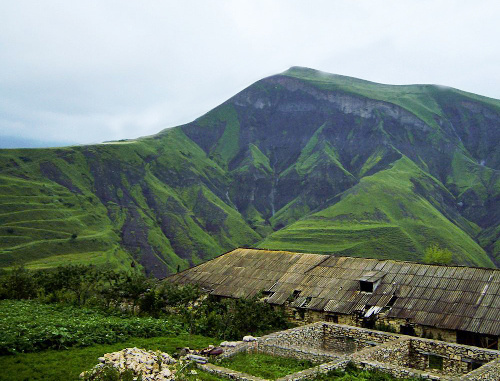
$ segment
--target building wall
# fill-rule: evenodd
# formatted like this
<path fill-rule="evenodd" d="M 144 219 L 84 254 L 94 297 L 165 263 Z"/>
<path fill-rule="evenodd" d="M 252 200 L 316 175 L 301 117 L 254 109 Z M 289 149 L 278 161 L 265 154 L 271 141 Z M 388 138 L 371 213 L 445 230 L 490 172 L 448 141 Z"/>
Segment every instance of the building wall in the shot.
<path fill-rule="evenodd" d="M 328 321 L 336 323 L 349 325 L 357 327 L 362 327 L 362 320 L 355 315 L 337 314 L 329 313 L 322 311 L 315 311 L 290 307 L 288 304 L 283 307 L 288 320 L 297 326 L 301 326 L 322 321 Z M 415 331 L 415 336 L 418 337 L 440 340 L 452 343 L 457 343 L 457 338 L 456 331 L 447 329 L 411 324 Z M 409 324 L 403 319 L 391 318 L 380 316 L 375 325 L 375 329 L 401 334 L 401 326 Z"/>
<path fill-rule="evenodd" d="M 435 339 L 436 340 L 440 340 L 452 343 L 456 343 L 456 333 L 454 330 L 444 329 L 433 327 L 419 325 L 415 324 L 411 324 L 415 330 L 415 335 L 418 337 Z M 383 325 L 390 328 L 393 332 L 400 333 L 400 327 L 409 324 L 403 319 L 399 319 L 384 317 L 380 317 L 377 321 L 377 325 Z"/>

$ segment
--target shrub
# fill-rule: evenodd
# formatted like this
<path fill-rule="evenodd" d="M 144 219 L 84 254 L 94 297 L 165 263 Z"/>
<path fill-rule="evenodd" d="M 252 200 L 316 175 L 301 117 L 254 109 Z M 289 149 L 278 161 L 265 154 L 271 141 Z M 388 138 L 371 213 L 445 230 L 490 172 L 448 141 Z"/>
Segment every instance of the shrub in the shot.
<path fill-rule="evenodd" d="M 425 250 L 424 255 L 424 262 L 430 264 L 451 264 L 453 255 L 451 251 L 447 249 L 439 247 L 439 246 L 435 244 L 430 246 Z"/>

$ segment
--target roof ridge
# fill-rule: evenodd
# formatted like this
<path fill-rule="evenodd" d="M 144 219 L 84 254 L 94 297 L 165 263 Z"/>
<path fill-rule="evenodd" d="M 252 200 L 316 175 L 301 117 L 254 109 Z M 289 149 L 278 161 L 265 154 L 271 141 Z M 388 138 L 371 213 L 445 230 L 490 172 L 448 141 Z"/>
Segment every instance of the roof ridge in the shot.
<path fill-rule="evenodd" d="M 260 248 L 237 248 L 232 251 L 240 249 L 252 250 L 259 251 L 267 251 L 276 253 L 281 252 L 289 254 L 311 254 L 321 256 L 340 258 L 363 259 L 367 259 L 376 260 L 380 262 L 388 262 L 390 261 L 398 263 L 404 263 L 429 266 L 436 266 L 450 268 L 470 268 L 486 270 L 493 270 L 500 271 L 500 268 L 494 268 L 477 266 L 473 266 L 457 264 L 448 265 L 446 264 L 439 264 L 435 263 L 431 264 L 412 261 L 405 260 L 387 259 L 382 259 L 370 257 L 360 257 L 341 255 L 328 254 L 314 253 L 296 252 L 285 250 L 276 250 Z"/>

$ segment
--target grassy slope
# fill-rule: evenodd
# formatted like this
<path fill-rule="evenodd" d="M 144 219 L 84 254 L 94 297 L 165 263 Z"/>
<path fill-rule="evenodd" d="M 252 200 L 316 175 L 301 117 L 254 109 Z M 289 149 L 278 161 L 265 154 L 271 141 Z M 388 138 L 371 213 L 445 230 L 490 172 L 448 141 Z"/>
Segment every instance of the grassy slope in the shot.
<path fill-rule="evenodd" d="M 0 263 L 4 266 L 11 266 L 18 263 L 31 262 L 32 267 L 42 267 L 70 263 L 93 263 L 102 264 L 107 262 L 116 267 L 123 267 L 129 264 L 127 255 L 118 243 L 119 239 L 107 215 L 104 207 L 90 191 L 86 190 L 89 184 L 88 177 L 75 176 L 72 184 L 80 189 L 81 193 L 72 192 L 67 188 L 44 177 L 39 173 L 39 163 L 49 161 L 71 173 L 88 172 L 82 157 L 78 154 L 75 161 L 71 166 L 63 160 L 54 156 L 54 150 L 2 150 L 2 162 L 9 162 L 18 169 L 17 176 L 9 176 L 9 171 L 3 170 L 0 176 Z M 65 148 L 58 151 L 68 151 L 72 149 Z"/>
<path fill-rule="evenodd" d="M 417 182 L 428 188 L 439 186 L 434 179 L 427 175 L 407 158 L 402 158 L 391 168 L 363 178 L 358 184 L 344 194 L 341 201 L 332 206 L 299 221 L 271 235 L 258 245 L 262 248 L 288 250 L 383 258 L 421 260 L 425 247 L 435 243 L 451 249 L 455 254 L 454 262 L 490 267 L 494 265 L 479 245 L 448 219 L 433 205 L 433 201 L 415 194 L 413 182 Z"/>
<path fill-rule="evenodd" d="M 184 269 L 189 263 L 196 263 L 238 246 L 256 241 L 260 238 L 243 220 L 240 214 L 217 197 L 209 188 L 214 180 L 224 179 L 224 173 L 200 148 L 184 135 L 179 128 L 163 134 L 159 139 L 148 139 L 120 144 L 38 150 L 0 150 L 0 238 L 0 266 L 7 267 L 22 263 L 29 267 L 42 268 L 70 262 L 103 264 L 107 263 L 114 267 L 129 268 L 132 255 L 137 253 L 124 250 L 119 234 L 130 215 L 128 208 L 137 212 L 134 222 L 137 230 L 144 231 L 148 242 L 155 249 L 155 255 L 173 271 L 179 266 Z M 52 172 L 58 175 L 56 183 L 42 173 L 41 168 L 47 161 L 53 164 Z M 184 247 L 184 256 L 180 258 L 174 247 Z M 208 223 L 221 226 L 217 231 L 209 231 Z M 169 179 L 162 178 L 167 169 L 172 175 Z M 93 164 L 103 173 L 90 170 Z M 167 231 L 158 222 L 162 218 Z"/>

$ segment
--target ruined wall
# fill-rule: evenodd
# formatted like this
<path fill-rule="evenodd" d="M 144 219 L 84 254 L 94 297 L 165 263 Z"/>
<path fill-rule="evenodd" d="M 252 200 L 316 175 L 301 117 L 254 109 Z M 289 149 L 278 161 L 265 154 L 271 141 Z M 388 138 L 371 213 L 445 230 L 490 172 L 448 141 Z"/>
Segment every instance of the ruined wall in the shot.
<path fill-rule="evenodd" d="M 486 363 L 496 359 L 500 356 L 498 351 L 475 347 L 449 343 L 426 339 L 411 339 L 410 354 L 412 367 L 418 369 L 429 369 L 429 355 L 436 356 L 442 358 L 442 372 L 445 374 L 465 374 L 471 371 L 470 366 L 471 362 L 474 361 Z"/>
<path fill-rule="evenodd" d="M 334 354 L 319 350 L 313 349 L 282 346 L 272 344 L 268 344 L 262 343 L 257 346 L 254 352 L 260 353 L 264 353 L 275 356 L 282 357 L 286 357 L 293 358 L 301 360 L 307 360 L 311 361 L 315 363 L 322 363 L 334 360 L 339 357 Z"/>
<path fill-rule="evenodd" d="M 322 348 L 325 350 L 346 353 L 352 353 L 367 347 L 386 342 L 398 339 L 399 336 L 391 333 L 365 329 L 351 326 L 329 323 L 323 323 L 323 344 Z"/>
<path fill-rule="evenodd" d="M 402 367 L 409 367 L 411 362 L 410 355 L 410 343 L 411 341 L 407 336 L 399 339 L 375 346 L 354 354 L 350 357 L 353 361 L 368 362 L 374 361 L 384 363 L 388 363 Z"/>
<path fill-rule="evenodd" d="M 324 312 L 305 309 L 294 308 L 289 306 L 289 303 L 286 303 L 284 307 L 283 306 L 285 315 L 290 322 L 299 326 L 305 325 L 325 320 L 325 316 Z"/>
<path fill-rule="evenodd" d="M 322 364 L 282 379 L 292 380 L 311 379 L 318 373 L 325 373 L 330 370 L 343 368 L 349 362 L 353 362 L 359 366 L 368 369 L 376 369 L 400 378 L 419 377 L 426 379 L 459 380 L 479 381 L 486 380 L 500 380 L 500 355 L 499 351 L 398 334 L 327 322 L 320 322 L 294 328 L 260 337 L 256 341 L 232 343 L 233 347 L 226 348 L 221 357 L 230 357 L 240 352 L 255 353 L 265 353 L 277 356 L 311 360 Z M 229 377 L 244 380 L 247 375 L 235 375 L 233 371 L 227 371 L 233 374 Z M 221 376 L 222 367 L 212 371 Z M 480 367 L 472 372 L 473 364 Z M 439 367 L 435 368 L 436 360 Z"/>
<path fill-rule="evenodd" d="M 286 347 L 293 346 L 299 348 L 308 348 L 321 349 L 323 342 L 323 323 L 316 323 L 305 326 L 298 327 L 274 333 L 258 338 L 259 345 L 264 344 L 269 344 Z"/>
<path fill-rule="evenodd" d="M 343 324 L 358 327 L 362 327 L 362 320 L 354 315 L 336 314 L 320 311 L 316 311 L 304 309 L 292 308 L 288 303 L 282 307 L 288 320 L 296 325 L 301 326 L 312 324 L 312 323 L 330 321 L 335 318 L 337 324 Z M 457 340 L 456 331 L 447 329 L 411 324 L 415 331 L 415 337 L 427 338 L 444 341 L 452 343 L 456 343 Z M 401 326 L 408 325 L 404 319 L 391 318 L 381 315 L 375 324 L 375 329 L 401 334 Z"/>
<path fill-rule="evenodd" d="M 485 381 L 498 380 L 500 377 L 500 359 L 492 361 L 469 373 L 460 377 L 460 380 L 467 381 Z"/>

